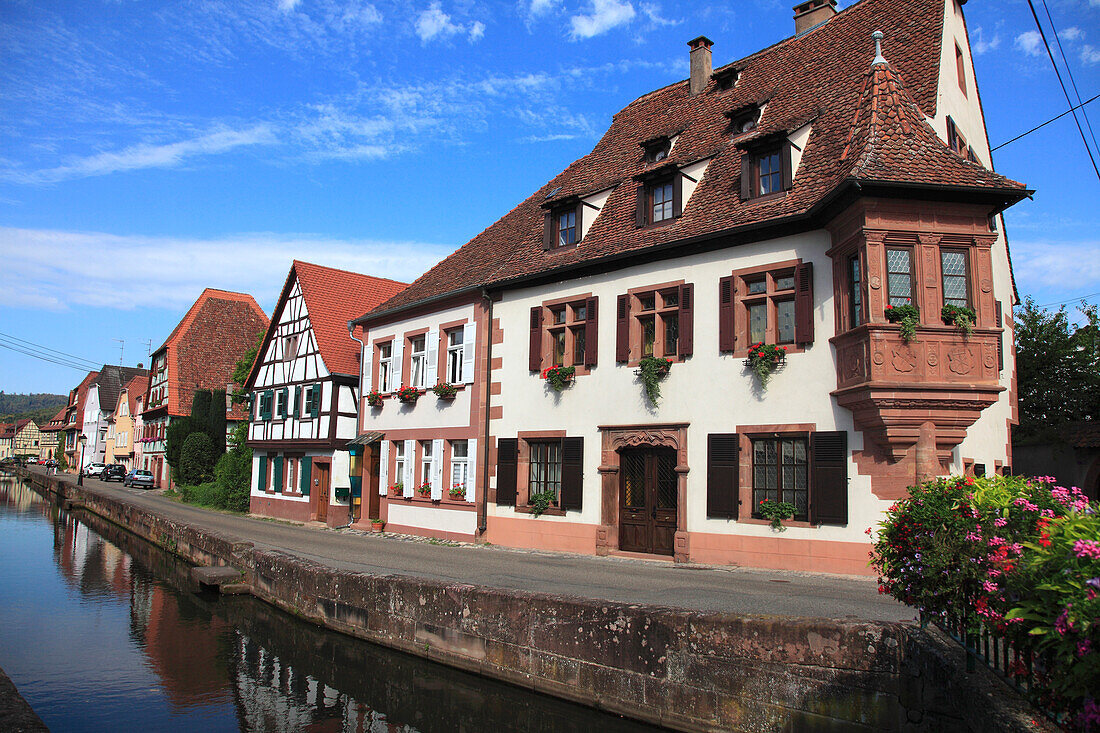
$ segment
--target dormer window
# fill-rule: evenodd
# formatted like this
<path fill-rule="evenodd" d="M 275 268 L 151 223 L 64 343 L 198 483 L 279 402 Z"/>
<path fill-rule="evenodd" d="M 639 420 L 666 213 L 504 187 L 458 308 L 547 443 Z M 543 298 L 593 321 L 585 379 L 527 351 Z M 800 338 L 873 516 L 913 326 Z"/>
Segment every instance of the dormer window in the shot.
<path fill-rule="evenodd" d="M 569 209 L 560 211 L 555 216 L 557 223 L 557 236 L 556 247 L 564 247 L 577 243 L 577 211 L 574 207 Z"/>
<path fill-rule="evenodd" d="M 562 203 L 549 209 L 544 216 L 543 249 L 548 250 L 569 247 L 577 245 L 583 236 L 582 227 L 583 203 L 578 203 L 577 198 L 573 198 L 567 203 Z"/>
<path fill-rule="evenodd" d="M 782 195 L 792 187 L 791 143 L 785 137 L 780 140 L 762 141 L 742 153 L 741 197 L 744 200 Z"/>
<path fill-rule="evenodd" d="M 656 223 L 673 218 L 673 183 L 671 179 L 667 179 L 650 185 L 648 193 L 649 223 Z"/>
<path fill-rule="evenodd" d="M 762 108 L 755 105 L 751 105 L 747 107 L 742 107 L 731 111 L 726 115 L 730 120 L 730 128 L 734 136 L 740 135 L 750 131 L 756 128 L 760 119 Z"/>
<path fill-rule="evenodd" d="M 672 147 L 671 139 L 667 137 L 661 137 L 645 142 L 642 146 L 645 152 L 645 159 L 647 163 L 656 163 L 665 160 L 668 156 Z"/>
<path fill-rule="evenodd" d="M 636 226 L 641 227 L 670 221 L 681 216 L 683 205 L 682 197 L 683 187 L 683 178 L 680 172 L 675 170 L 671 172 L 659 172 L 651 177 L 643 178 L 637 190 L 636 213 Z"/>
<path fill-rule="evenodd" d="M 726 91 L 734 88 L 738 79 L 738 73 L 736 69 L 727 69 L 715 72 L 712 76 L 715 79 L 718 91 Z"/>

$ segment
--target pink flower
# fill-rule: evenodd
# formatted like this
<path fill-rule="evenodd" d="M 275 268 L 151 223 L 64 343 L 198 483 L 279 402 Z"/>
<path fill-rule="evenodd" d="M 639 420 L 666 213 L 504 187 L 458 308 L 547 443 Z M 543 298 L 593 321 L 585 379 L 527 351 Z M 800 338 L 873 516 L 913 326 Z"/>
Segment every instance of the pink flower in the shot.
<path fill-rule="evenodd" d="M 1005 543 L 1004 539 L 1000 537 L 994 536 L 988 540 L 988 545 L 991 547 L 995 547 L 1001 545 Z"/>
<path fill-rule="evenodd" d="M 996 518 L 994 521 L 995 526 L 999 528 L 1007 525 L 1007 519 L 1003 518 Z"/>
<path fill-rule="evenodd" d="M 995 583 L 987 580 L 982 583 L 983 590 L 989 593 L 993 593 L 999 590 L 999 586 Z"/>
<path fill-rule="evenodd" d="M 1078 558 L 1087 558 L 1096 560 L 1100 560 L 1100 542 L 1091 540 L 1077 540 L 1074 544 L 1073 548 L 1075 553 Z"/>

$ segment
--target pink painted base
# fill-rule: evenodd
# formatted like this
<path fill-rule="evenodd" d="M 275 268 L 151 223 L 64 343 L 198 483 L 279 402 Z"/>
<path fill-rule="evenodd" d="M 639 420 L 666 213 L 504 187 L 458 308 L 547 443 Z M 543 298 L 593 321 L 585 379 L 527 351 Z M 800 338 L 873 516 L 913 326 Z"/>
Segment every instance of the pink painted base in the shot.
<path fill-rule="evenodd" d="M 487 529 L 482 539 L 497 545 L 512 547 L 591 554 L 596 554 L 596 526 L 583 523 L 549 522 L 526 518 L 487 517 Z"/>
<path fill-rule="evenodd" d="M 275 518 L 306 522 L 310 520 L 310 507 L 307 502 L 293 501 L 278 498 L 278 495 L 264 496 L 251 496 L 249 511 L 254 514 Z"/>

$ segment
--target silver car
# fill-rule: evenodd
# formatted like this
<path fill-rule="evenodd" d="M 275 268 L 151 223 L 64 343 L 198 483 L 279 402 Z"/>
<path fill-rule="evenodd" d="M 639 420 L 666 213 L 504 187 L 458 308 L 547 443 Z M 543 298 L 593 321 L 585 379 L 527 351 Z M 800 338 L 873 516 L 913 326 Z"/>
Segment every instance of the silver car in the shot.
<path fill-rule="evenodd" d="M 155 484 L 154 476 L 150 471 L 141 469 L 136 469 L 130 471 L 123 480 L 123 486 L 138 487 L 149 489 L 153 488 Z"/>

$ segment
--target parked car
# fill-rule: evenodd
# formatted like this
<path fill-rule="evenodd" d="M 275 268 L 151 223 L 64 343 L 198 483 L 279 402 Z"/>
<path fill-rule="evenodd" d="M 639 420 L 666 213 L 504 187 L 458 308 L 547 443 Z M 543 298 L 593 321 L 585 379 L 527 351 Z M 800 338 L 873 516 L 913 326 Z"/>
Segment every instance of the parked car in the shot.
<path fill-rule="evenodd" d="M 154 487 L 154 476 L 150 471 L 141 469 L 134 469 L 129 472 L 123 480 L 123 486 L 140 487 L 150 489 Z"/>
<path fill-rule="evenodd" d="M 88 477 L 100 476 L 107 466 L 103 463 L 91 463 L 84 470 L 84 475 Z"/>
<path fill-rule="evenodd" d="M 113 464 L 108 466 L 101 472 L 100 479 L 106 482 L 116 480 L 122 482 L 127 477 L 127 470 L 125 466 L 121 464 Z"/>

